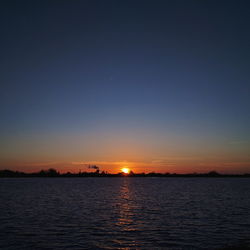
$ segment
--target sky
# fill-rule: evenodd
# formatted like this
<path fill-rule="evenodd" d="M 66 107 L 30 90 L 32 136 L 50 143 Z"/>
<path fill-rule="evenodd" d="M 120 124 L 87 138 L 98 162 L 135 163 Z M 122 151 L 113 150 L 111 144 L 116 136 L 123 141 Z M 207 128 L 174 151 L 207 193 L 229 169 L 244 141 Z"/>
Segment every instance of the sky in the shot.
<path fill-rule="evenodd" d="M 90 164 L 99 165 L 100 169 L 115 173 L 120 171 L 121 167 L 128 166 L 135 172 L 171 172 L 182 173 L 216 171 L 223 173 L 243 173 L 250 172 L 250 93 L 250 2 L 241 0 L 229 1 L 185 1 L 133 0 L 115 1 L 78 1 L 47 0 L 39 1 L 6 1 L 0 3 L 1 54 L 0 59 L 0 169 L 9 169 L 29 172 L 52 167 L 62 172 L 90 171 L 86 167 Z"/>

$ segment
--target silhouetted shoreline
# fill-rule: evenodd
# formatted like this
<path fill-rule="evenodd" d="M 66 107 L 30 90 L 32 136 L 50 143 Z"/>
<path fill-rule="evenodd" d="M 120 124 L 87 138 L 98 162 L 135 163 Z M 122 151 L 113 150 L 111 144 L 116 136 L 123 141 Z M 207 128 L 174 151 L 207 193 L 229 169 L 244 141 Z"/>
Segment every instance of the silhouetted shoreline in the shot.
<path fill-rule="evenodd" d="M 95 172 L 85 172 L 73 173 L 69 172 L 65 173 L 61 173 L 58 171 L 52 168 L 51 168 L 47 170 L 42 170 L 38 172 L 31 173 L 27 173 L 18 171 L 14 171 L 6 169 L 4 170 L 0 170 L 0 178 L 9 177 L 58 177 L 112 177 L 217 177 L 215 178 L 224 177 L 244 177 L 242 178 L 250 177 L 250 173 L 240 174 L 222 174 L 215 171 L 211 171 L 207 173 L 190 173 L 186 174 L 168 173 L 157 173 L 153 172 L 147 173 L 133 173 L 132 170 L 129 174 L 125 174 L 121 172 L 116 174 L 112 174 L 105 171 L 100 172 L 98 168 Z"/>

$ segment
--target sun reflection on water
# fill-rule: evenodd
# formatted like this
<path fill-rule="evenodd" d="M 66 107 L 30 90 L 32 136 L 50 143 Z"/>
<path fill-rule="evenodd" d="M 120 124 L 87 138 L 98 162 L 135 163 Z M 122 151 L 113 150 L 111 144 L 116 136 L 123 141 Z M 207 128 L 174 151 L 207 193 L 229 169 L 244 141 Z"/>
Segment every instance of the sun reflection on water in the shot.
<path fill-rule="evenodd" d="M 116 225 L 117 226 L 119 231 L 123 233 L 124 237 L 120 239 L 114 239 L 116 240 L 114 241 L 122 246 L 126 246 L 126 247 L 121 249 L 125 249 L 133 247 L 137 247 L 139 246 L 139 242 L 135 240 L 135 234 L 137 234 L 139 230 L 138 229 L 137 224 L 135 219 L 137 206 L 135 201 L 133 198 L 133 193 L 132 193 L 130 180 L 126 178 L 123 178 L 122 182 L 120 187 L 117 207 L 118 211 L 117 210 L 118 214 Z"/>

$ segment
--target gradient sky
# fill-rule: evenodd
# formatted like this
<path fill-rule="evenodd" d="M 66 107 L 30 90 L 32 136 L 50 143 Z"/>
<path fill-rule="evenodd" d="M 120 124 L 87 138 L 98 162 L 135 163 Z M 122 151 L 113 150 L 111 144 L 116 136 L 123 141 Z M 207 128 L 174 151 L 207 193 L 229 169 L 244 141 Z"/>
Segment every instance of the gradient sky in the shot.
<path fill-rule="evenodd" d="M 44 1 L 7 1 L 0 2 L 1 53 L 0 60 L 1 65 L 0 72 L 0 168 L 27 171 L 36 171 L 44 168 L 53 167 L 63 172 L 70 171 L 87 170 L 86 164 L 98 164 L 103 171 L 118 172 L 122 166 L 129 166 L 136 172 L 203 172 L 214 170 L 224 173 L 250 173 L 250 1 L 142 1 L 100 1 Z"/>

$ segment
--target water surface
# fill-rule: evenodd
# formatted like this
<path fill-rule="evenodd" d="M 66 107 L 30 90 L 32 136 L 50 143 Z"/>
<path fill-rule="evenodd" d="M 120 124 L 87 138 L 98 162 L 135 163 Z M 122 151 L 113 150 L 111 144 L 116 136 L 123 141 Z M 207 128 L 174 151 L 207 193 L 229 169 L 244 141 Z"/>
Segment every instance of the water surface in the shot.
<path fill-rule="evenodd" d="M 0 249 L 130 249 L 216 249 L 231 245 L 250 244 L 250 180 L 246 178 L 133 178 L 93 178 L 12 178 L 0 179 Z"/>

